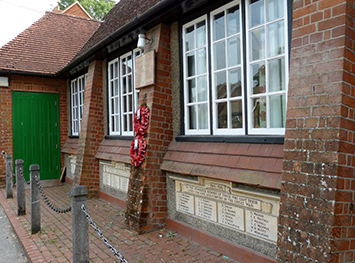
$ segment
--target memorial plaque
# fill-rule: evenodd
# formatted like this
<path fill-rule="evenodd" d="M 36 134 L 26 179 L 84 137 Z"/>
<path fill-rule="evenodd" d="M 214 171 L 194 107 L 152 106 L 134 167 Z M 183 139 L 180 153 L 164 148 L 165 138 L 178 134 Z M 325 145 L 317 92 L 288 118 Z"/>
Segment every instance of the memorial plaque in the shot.
<path fill-rule="evenodd" d="M 238 230 L 245 231 L 244 222 L 244 209 L 242 208 L 227 204 L 223 203 L 218 203 L 218 222 L 227 226 L 238 229 Z"/>
<path fill-rule="evenodd" d="M 120 189 L 120 177 L 115 175 L 110 175 L 112 176 L 111 179 L 112 179 L 111 182 L 111 186 L 116 189 Z"/>
<path fill-rule="evenodd" d="M 207 199 L 199 197 L 195 197 L 196 215 L 212 221 L 217 222 L 217 203 L 218 202 Z"/>
<path fill-rule="evenodd" d="M 184 193 L 178 192 L 176 192 L 176 207 L 177 211 L 186 212 L 184 213 L 194 214 L 194 197 L 190 195 Z"/>
<path fill-rule="evenodd" d="M 111 177 L 109 173 L 104 172 L 103 175 L 103 184 L 106 185 L 110 186 L 110 180 L 111 182 L 110 177 Z"/>
<path fill-rule="evenodd" d="M 129 182 L 129 178 L 125 177 L 120 177 L 120 190 L 126 193 L 128 192 Z"/>
<path fill-rule="evenodd" d="M 277 217 L 264 214 L 259 212 L 248 210 L 246 210 L 246 232 L 266 239 L 271 240 L 276 242 L 277 240 Z"/>

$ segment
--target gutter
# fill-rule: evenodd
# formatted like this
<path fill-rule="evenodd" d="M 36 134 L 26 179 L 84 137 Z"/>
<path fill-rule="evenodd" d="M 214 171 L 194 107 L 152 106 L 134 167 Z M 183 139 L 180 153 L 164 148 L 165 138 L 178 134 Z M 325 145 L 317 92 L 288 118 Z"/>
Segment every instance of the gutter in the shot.
<path fill-rule="evenodd" d="M 81 55 L 77 57 L 70 62 L 62 69 L 55 74 L 56 77 L 63 74 L 67 71 L 72 67 L 77 64 L 93 55 L 102 48 L 108 45 L 109 43 L 117 38 L 123 33 L 133 27 L 145 20 L 158 13 L 162 10 L 169 6 L 173 4 L 178 5 L 183 1 L 171 0 L 164 0 L 147 10 L 119 28 L 96 44 L 89 50 Z"/>
<path fill-rule="evenodd" d="M 54 78 L 58 78 L 56 74 L 54 73 L 42 73 L 36 72 L 20 71 L 4 70 L 0 70 L 0 74 L 7 75 L 19 75 L 26 76 L 43 77 Z"/>

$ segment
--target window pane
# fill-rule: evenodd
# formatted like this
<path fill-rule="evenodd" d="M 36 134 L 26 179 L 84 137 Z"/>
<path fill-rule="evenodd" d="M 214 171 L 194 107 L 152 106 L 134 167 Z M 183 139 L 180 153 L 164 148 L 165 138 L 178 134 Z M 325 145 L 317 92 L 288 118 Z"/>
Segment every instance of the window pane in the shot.
<path fill-rule="evenodd" d="M 264 12 L 264 0 L 252 0 L 250 1 L 249 12 L 249 28 L 251 28 L 255 26 L 260 25 L 265 23 Z"/>
<path fill-rule="evenodd" d="M 115 116 L 112 116 L 111 119 L 111 131 L 114 132 L 115 130 Z"/>
<path fill-rule="evenodd" d="M 126 70 L 126 59 L 124 59 L 126 58 L 122 59 L 122 67 L 121 65 L 122 70 L 121 71 L 122 75 L 125 75 L 127 73 Z"/>
<path fill-rule="evenodd" d="M 267 29 L 268 33 L 268 56 L 273 56 L 277 55 L 282 54 L 285 52 L 285 47 L 284 26 L 284 22 L 283 21 L 269 25 Z"/>
<path fill-rule="evenodd" d="M 208 109 L 207 104 L 203 104 L 198 106 L 199 120 L 199 129 L 207 129 L 208 127 Z"/>
<path fill-rule="evenodd" d="M 241 63 L 240 38 L 241 37 L 234 37 L 228 40 L 228 67 L 240 65 L 239 64 Z"/>
<path fill-rule="evenodd" d="M 124 96 L 123 98 L 122 96 L 123 108 L 122 110 L 124 114 L 126 112 L 128 111 L 127 106 L 127 96 Z"/>
<path fill-rule="evenodd" d="M 252 65 L 252 86 L 253 88 L 252 93 L 254 94 L 265 93 L 266 91 L 265 72 L 265 65 L 262 63 L 258 64 L 256 64 Z"/>
<path fill-rule="evenodd" d="M 268 88 L 269 92 L 276 91 L 285 90 L 285 59 L 283 58 L 281 59 L 277 59 L 268 61 Z"/>
<path fill-rule="evenodd" d="M 129 75 L 127 78 L 128 91 L 129 93 L 132 92 L 132 75 Z"/>
<path fill-rule="evenodd" d="M 241 70 L 242 69 L 238 68 L 229 71 L 229 81 L 230 93 L 230 97 L 234 97 L 241 96 L 242 92 L 241 85 Z"/>
<path fill-rule="evenodd" d="M 224 38 L 225 36 L 225 23 L 224 12 L 222 12 L 214 16 L 214 40 L 218 40 Z"/>
<path fill-rule="evenodd" d="M 128 56 L 127 59 L 127 73 L 133 72 L 132 71 L 132 56 Z"/>
<path fill-rule="evenodd" d="M 196 129 L 196 110 L 195 106 L 190 106 L 188 107 L 189 117 L 189 125 L 188 129 Z"/>
<path fill-rule="evenodd" d="M 253 110 L 252 108 L 253 122 L 253 127 L 256 128 L 266 128 L 266 102 L 265 97 L 260 97 L 262 98 L 255 98 L 252 100 Z"/>
<path fill-rule="evenodd" d="M 187 54 L 187 64 L 188 62 L 187 68 L 188 66 L 187 70 L 188 76 L 194 76 L 195 74 L 195 57 L 194 53 L 191 53 Z"/>
<path fill-rule="evenodd" d="M 264 28 L 262 28 L 250 32 L 250 52 L 251 60 L 253 61 L 257 60 L 262 59 L 265 57 L 265 32 Z"/>
<path fill-rule="evenodd" d="M 119 92 L 118 91 L 118 80 L 117 78 L 114 82 L 114 91 L 112 95 L 115 96 L 117 96 Z"/>
<path fill-rule="evenodd" d="M 123 115 L 123 125 L 122 129 L 125 131 L 127 131 L 127 115 Z"/>
<path fill-rule="evenodd" d="M 206 44 L 206 28 L 205 21 L 204 21 L 197 23 L 196 34 L 197 47 L 205 46 Z"/>
<path fill-rule="evenodd" d="M 283 17 L 284 13 L 284 1 L 282 0 L 268 0 L 267 3 L 267 21 L 270 21 Z"/>
<path fill-rule="evenodd" d="M 188 98 L 189 103 L 196 102 L 196 88 L 195 79 L 192 79 L 188 81 L 188 86 L 189 96 L 189 100 Z"/>
<path fill-rule="evenodd" d="M 219 99 L 227 98 L 226 80 L 226 72 L 224 71 L 215 74 L 215 80 L 216 94 L 216 98 Z"/>
<path fill-rule="evenodd" d="M 200 77 L 197 79 L 198 85 L 198 92 L 197 97 L 198 95 L 198 101 L 200 102 L 207 101 L 207 93 L 208 95 L 207 86 L 207 77 L 203 76 L 205 77 Z"/>
<path fill-rule="evenodd" d="M 215 68 L 216 70 L 225 68 L 226 66 L 226 60 L 225 45 L 225 41 L 217 43 L 214 46 L 214 62 Z"/>
<path fill-rule="evenodd" d="M 241 128 L 243 127 L 242 114 L 242 101 L 240 100 L 236 100 L 238 101 L 232 101 L 231 104 L 231 115 L 232 128 Z"/>
<path fill-rule="evenodd" d="M 128 131 L 133 131 L 133 126 L 132 128 L 133 124 L 133 114 L 129 114 L 128 118 L 129 120 L 128 125 L 129 123 Z"/>
<path fill-rule="evenodd" d="M 125 77 L 122 77 L 122 93 L 125 94 L 127 93 L 127 81 Z"/>
<path fill-rule="evenodd" d="M 114 103 L 114 99 L 111 99 L 111 114 L 114 114 L 115 113 L 114 108 L 115 108 Z"/>
<path fill-rule="evenodd" d="M 226 128 L 228 127 L 227 118 L 227 104 L 226 102 L 224 103 L 219 103 L 217 104 L 218 118 L 218 128 Z"/>
<path fill-rule="evenodd" d="M 240 32 L 240 16 L 239 5 L 232 8 L 228 9 L 227 14 L 227 20 L 228 26 L 227 30 L 228 36 L 230 36 L 236 34 Z"/>
<path fill-rule="evenodd" d="M 119 117 L 117 114 L 115 117 L 115 131 L 118 132 L 120 131 Z"/>
<path fill-rule="evenodd" d="M 285 127 L 286 113 L 286 104 L 285 95 L 277 95 L 279 96 L 274 96 L 270 97 L 270 127 L 273 128 L 283 128 Z"/>
<path fill-rule="evenodd" d="M 197 74 L 201 74 L 206 73 L 207 69 L 207 62 L 206 55 L 206 51 L 203 47 L 203 49 L 199 49 L 197 52 Z"/>
<path fill-rule="evenodd" d="M 131 112 L 133 111 L 133 97 L 134 96 L 130 95 L 128 97 L 128 111 Z"/>
<path fill-rule="evenodd" d="M 193 26 L 186 28 L 186 35 L 185 33 L 186 39 L 186 51 L 187 51 L 191 50 L 195 48 L 194 43 L 195 45 L 194 40 L 194 26 Z"/>

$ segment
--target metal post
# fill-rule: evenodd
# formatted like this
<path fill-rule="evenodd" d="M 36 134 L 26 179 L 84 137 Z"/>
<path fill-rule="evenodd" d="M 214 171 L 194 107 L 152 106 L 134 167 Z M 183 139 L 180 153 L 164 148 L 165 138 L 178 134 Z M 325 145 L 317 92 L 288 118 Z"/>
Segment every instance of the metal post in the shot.
<path fill-rule="evenodd" d="M 7 199 L 12 198 L 13 198 L 13 179 L 12 162 L 12 157 L 10 154 L 6 154 L 6 197 Z"/>
<path fill-rule="evenodd" d="M 24 161 L 20 159 L 19 159 L 15 161 L 16 167 L 16 184 L 17 196 L 18 212 L 18 216 L 25 215 L 26 215 L 26 210 L 25 191 L 25 185 L 24 174 L 23 165 Z"/>
<path fill-rule="evenodd" d="M 86 186 L 74 186 L 71 191 L 72 197 L 72 228 L 73 250 L 73 263 L 89 263 L 89 241 L 88 224 L 85 213 L 82 211 L 81 206 L 84 205 L 87 209 L 87 190 Z"/>
<path fill-rule="evenodd" d="M 39 169 L 40 168 L 38 164 L 33 164 L 31 165 L 30 166 L 30 173 L 31 203 L 31 234 L 35 234 L 39 232 L 41 228 L 40 221 L 40 193 L 36 183 L 36 177 L 38 181 L 40 180 Z"/>

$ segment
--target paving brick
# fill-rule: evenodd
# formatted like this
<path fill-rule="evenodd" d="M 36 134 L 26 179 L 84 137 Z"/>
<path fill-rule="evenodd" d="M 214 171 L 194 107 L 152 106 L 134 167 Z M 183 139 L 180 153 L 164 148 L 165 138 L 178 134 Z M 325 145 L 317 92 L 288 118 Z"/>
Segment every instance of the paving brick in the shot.
<path fill-rule="evenodd" d="M 126 229 L 124 221 L 123 213 L 117 213 L 124 208 L 112 204 L 102 199 L 96 198 L 91 198 L 88 202 L 88 211 L 92 218 L 98 225 L 104 236 L 109 240 L 110 244 L 120 251 L 129 262 L 237 262 L 184 237 L 177 234 L 172 237 L 168 237 L 170 230 L 165 228 L 157 231 L 139 235 Z M 32 262 L 72 262 L 72 247 L 71 214 L 59 214 L 50 209 L 42 200 L 41 203 L 41 233 L 30 236 L 30 192 L 26 189 L 26 195 L 27 215 L 19 217 L 17 215 L 17 209 L 16 190 L 13 199 L 5 199 L 6 189 L 0 189 L 0 201 L 13 227 L 24 247 Z M 118 261 L 92 228 L 89 226 L 89 238 L 90 258 L 91 262 L 99 263 L 102 262 L 118 262 Z M 44 191 L 53 204 L 61 208 L 67 208 L 72 201 L 68 195 L 72 187 L 66 183 L 61 186 L 51 187 L 43 187 Z"/>

